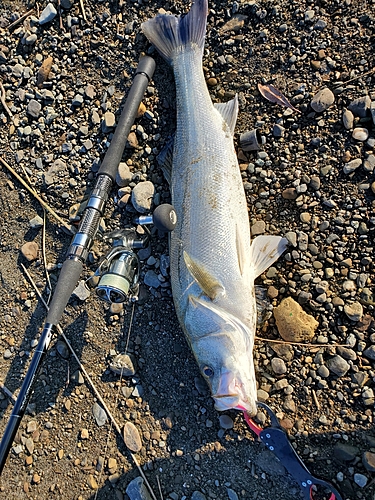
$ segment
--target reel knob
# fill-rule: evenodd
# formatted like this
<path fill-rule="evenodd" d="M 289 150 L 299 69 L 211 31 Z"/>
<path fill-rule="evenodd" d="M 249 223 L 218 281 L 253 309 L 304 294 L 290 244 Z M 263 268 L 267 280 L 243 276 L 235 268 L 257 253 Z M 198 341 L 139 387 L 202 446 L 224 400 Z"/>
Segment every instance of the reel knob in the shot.
<path fill-rule="evenodd" d="M 154 211 L 152 215 L 146 216 L 140 216 L 135 219 L 135 223 L 142 225 L 148 224 L 152 224 L 158 229 L 164 232 L 169 232 L 173 231 L 176 226 L 177 222 L 177 216 L 175 210 L 173 206 L 169 204 L 160 204 Z"/>

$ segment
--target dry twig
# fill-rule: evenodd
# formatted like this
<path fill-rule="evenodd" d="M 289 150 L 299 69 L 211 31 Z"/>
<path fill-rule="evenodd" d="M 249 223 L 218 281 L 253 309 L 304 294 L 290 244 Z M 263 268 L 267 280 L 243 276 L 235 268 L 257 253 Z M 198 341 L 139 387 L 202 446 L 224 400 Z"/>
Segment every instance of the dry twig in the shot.
<path fill-rule="evenodd" d="M 32 187 L 28 185 L 20 175 L 2 158 L 0 156 L 0 163 L 7 168 L 26 189 L 37 199 L 42 206 L 44 208 L 60 222 L 70 233 L 74 233 L 72 227 L 67 224 L 64 220 L 60 218 L 52 208 L 40 197 Z"/>
<path fill-rule="evenodd" d="M 358 76 L 354 77 L 351 79 L 340 83 L 340 85 L 345 85 L 354 81 L 358 79 L 369 75 L 373 73 L 375 73 L 375 66 L 374 68 L 365 73 L 357 75 Z M 339 84 L 334 84 L 337 85 Z"/>
<path fill-rule="evenodd" d="M 72 354 L 78 364 L 81 371 L 85 377 L 99 401 L 100 402 L 116 430 L 126 446 L 126 444 L 121 431 L 120 427 L 104 401 L 95 385 L 85 369 L 59 324 L 55 327 L 64 340 Z M 157 500 L 154 492 L 145 475 L 135 454 L 134 454 L 126 447 L 131 455 L 132 459 L 145 483 L 148 488 L 153 500 Z M 49 308 L 32 278 L 25 266 L 21 264 L 23 270 L 30 281 L 35 291 L 45 307 L 48 311 Z"/>
<path fill-rule="evenodd" d="M 13 115 L 6 103 L 5 98 L 6 95 L 5 90 L 1 82 L 0 83 L 0 101 L 11 120 L 13 119 Z"/>
<path fill-rule="evenodd" d="M 87 22 L 87 19 L 84 6 L 83 0 L 80 0 L 80 5 L 83 17 L 85 22 Z"/>
<path fill-rule="evenodd" d="M 33 8 L 27 12 L 21 16 L 21 17 L 16 20 L 11 24 L 8 26 L 8 30 L 10 31 L 14 28 L 20 23 L 22 22 L 30 15 L 34 12 L 34 8 Z"/>
<path fill-rule="evenodd" d="M 255 340 L 261 342 L 277 343 L 282 344 L 296 346 L 301 346 L 311 348 L 319 348 L 340 347 L 338 346 L 345 347 L 351 347 L 347 344 L 318 344 L 306 343 L 290 342 L 282 340 L 276 339 L 268 339 L 256 336 L 255 335 Z"/>
<path fill-rule="evenodd" d="M 320 404 L 317 397 L 316 393 L 314 389 L 312 389 L 312 393 L 314 401 L 315 404 L 318 410 L 320 410 Z"/>

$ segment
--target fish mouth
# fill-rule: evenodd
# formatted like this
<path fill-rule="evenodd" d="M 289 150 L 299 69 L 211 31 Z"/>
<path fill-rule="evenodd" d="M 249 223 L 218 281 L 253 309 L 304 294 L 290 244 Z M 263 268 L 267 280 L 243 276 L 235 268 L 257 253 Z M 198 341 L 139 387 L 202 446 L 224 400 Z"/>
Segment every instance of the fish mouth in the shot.
<path fill-rule="evenodd" d="M 240 395 L 236 394 L 216 394 L 212 396 L 215 402 L 215 408 L 219 411 L 223 411 L 231 409 L 240 409 L 244 406 L 249 406 L 244 402 L 242 401 Z"/>

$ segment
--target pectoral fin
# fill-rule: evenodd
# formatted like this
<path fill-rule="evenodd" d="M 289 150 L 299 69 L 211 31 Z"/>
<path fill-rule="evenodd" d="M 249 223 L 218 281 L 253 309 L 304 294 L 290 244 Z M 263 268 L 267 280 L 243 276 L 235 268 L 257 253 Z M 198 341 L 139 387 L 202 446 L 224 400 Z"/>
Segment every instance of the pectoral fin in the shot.
<path fill-rule="evenodd" d="M 184 250 L 183 257 L 188 270 L 191 275 L 205 294 L 212 300 L 214 300 L 220 296 L 224 295 L 225 290 L 222 284 L 205 269 L 203 265 L 198 262 L 194 260 Z"/>
<path fill-rule="evenodd" d="M 260 275 L 280 257 L 287 247 L 288 241 L 280 236 L 263 235 L 255 238 L 252 243 L 250 248 L 251 256 L 251 261 L 253 266 L 255 278 Z"/>

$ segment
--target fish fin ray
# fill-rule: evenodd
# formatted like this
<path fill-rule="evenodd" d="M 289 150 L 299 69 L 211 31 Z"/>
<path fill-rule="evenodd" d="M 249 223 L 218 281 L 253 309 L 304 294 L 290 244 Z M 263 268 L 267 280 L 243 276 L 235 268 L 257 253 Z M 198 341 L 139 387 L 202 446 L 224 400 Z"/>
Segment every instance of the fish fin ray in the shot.
<path fill-rule="evenodd" d="M 162 171 L 165 178 L 170 187 L 171 183 L 172 171 L 173 156 L 174 142 L 175 137 L 173 134 L 167 141 L 161 151 L 157 157 L 157 162 Z"/>
<path fill-rule="evenodd" d="M 243 243 L 243 239 L 241 236 L 238 225 L 236 225 L 236 246 L 239 268 L 241 276 L 243 276 L 246 266 L 246 252 Z"/>
<path fill-rule="evenodd" d="M 250 247 L 251 259 L 254 271 L 254 278 L 258 277 L 280 257 L 287 247 L 288 242 L 287 239 L 279 236 L 266 235 L 256 236 Z"/>
<path fill-rule="evenodd" d="M 223 296 L 225 292 L 223 285 L 206 270 L 203 265 L 191 258 L 185 250 L 183 253 L 183 257 L 188 270 L 191 275 L 197 283 L 207 297 L 208 296 L 212 300 L 216 300 L 219 296 Z"/>
<path fill-rule="evenodd" d="M 177 17 L 172 15 L 160 14 L 155 17 L 144 22 L 141 27 L 143 32 L 149 40 L 169 63 L 172 63 L 175 54 L 185 46 L 194 44 L 203 52 L 205 38 L 208 9 L 208 0 L 195 0 L 189 12 L 184 17 Z"/>
<path fill-rule="evenodd" d="M 234 135 L 234 132 L 238 114 L 238 97 L 236 93 L 236 96 L 231 100 L 225 103 L 215 103 L 214 106 L 221 115 L 228 126 L 230 130 L 232 135 Z"/>

